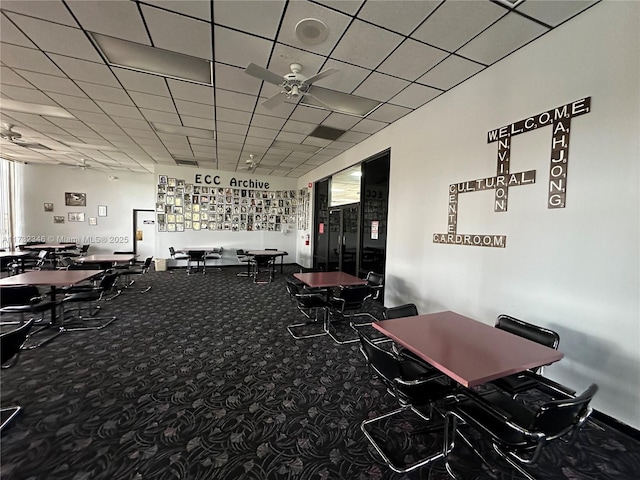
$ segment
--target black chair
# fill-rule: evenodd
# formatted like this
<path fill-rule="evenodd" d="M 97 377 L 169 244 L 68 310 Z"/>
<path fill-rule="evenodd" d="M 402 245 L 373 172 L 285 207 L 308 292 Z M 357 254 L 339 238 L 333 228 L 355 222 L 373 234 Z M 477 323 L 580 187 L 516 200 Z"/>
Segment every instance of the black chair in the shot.
<path fill-rule="evenodd" d="M 459 432 L 459 422 L 475 430 L 490 441 L 495 451 L 511 465 L 528 479 L 533 480 L 532 476 L 524 469 L 524 465 L 532 465 L 537 462 L 546 445 L 556 439 L 574 434 L 581 428 L 591 413 L 590 403 L 598 388 L 597 384 L 592 384 L 579 396 L 546 402 L 536 409 L 531 409 L 502 392 L 495 391 L 479 396 L 469 392 L 459 397 L 459 402 L 449 409 L 446 414 L 444 447 L 447 456 L 446 467 L 450 474 L 456 478 L 448 459 L 449 455 L 454 447 L 456 434 L 493 470 L 491 463 L 479 453 L 467 438 Z"/>
<path fill-rule="evenodd" d="M 325 293 L 310 293 L 306 292 L 297 284 L 287 279 L 287 291 L 298 309 L 310 322 L 295 323 L 287 326 L 288 333 L 295 339 L 304 339 L 327 335 L 324 324 L 326 320 L 328 304 Z M 295 332 L 303 329 L 311 325 L 316 325 L 320 322 L 319 314 L 322 310 L 322 331 L 319 332 L 302 334 Z"/>
<path fill-rule="evenodd" d="M 444 375 L 424 369 L 422 365 L 406 358 L 400 357 L 381 347 L 359 331 L 360 349 L 366 360 L 371 373 L 376 376 L 386 385 L 389 392 L 398 400 L 400 407 L 390 412 L 365 420 L 361 424 L 362 431 L 386 464 L 394 471 L 400 473 L 408 472 L 428 464 L 444 456 L 444 449 L 432 452 L 427 456 L 414 461 L 408 465 L 399 465 L 393 462 L 385 451 L 385 447 L 375 439 L 373 433 L 369 428 L 382 421 L 400 415 L 409 410 L 422 420 L 431 422 L 436 402 L 444 399 L 455 391 L 457 387 Z M 430 413 L 426 415 L 416 407 L 429 407 Z"/>
<path fill-rule="evenodd" d="M 390 319 L 401 318 L 419 315 L 416 305 L 412 303 L 408 303 L 394 307 L 385 307 L 383 314 L 383 319 Z"/>
<path fill-rule="evenodd" d="M 252 260 L 250 256 L 246 254 L 243 249 L 236 249 L 236 256 L 239 263 L 247 265 L 247 272 L 240 272 L 236 274 L 239 277 L 247 277 L 251 276 L 251 262 Z"/>
<path fill-rule="evenodd" d="M 21 320 L 9 321 L 2 321 L 0 325 L 19 324 L 25 322 L 25 314 L 40 314 L 40 319 L 37 321 L 42 321 L 46 313 L 51 311 L 52 307 L 60 305 L 60 301 L 52 301 L 41 296 L 37 286 L 4 286 L 0 288 L 0 315 L 19 315 Z"/>
<path fill-rule="evenodd" d="M 505 314 L 500 314 L 496 320 L 495 327 L 527 339 L 554 349 L 558 349 L 560 339 L 558 334 L 554 331 L 535 325 L 528 323 Z M 549 393 L 554 382 L 548 380 L 543 382 L 539 381 L 540 375 L 543 367 L 537 368 L 515 374 L 495 380 L 491 384 L 509 394 L 513 397 L 527 390 L 539 387 Z M 576 394 L 571 390 L 567 390 L 558 384 L 555 384 L 555 389 L 560 390 L 562 394 Z"/>
<path fill-rule="evenodd" d="M 110 300 L 122 293 L 118 290 L 116 294 L 107 298 L 105 295 L 109 294 L 114 288 L 119 273 L 114 271 L 110 271 L 103 276 L 98 286 L 85 291 L 78 291 L 65 295 L 62 301 L 64 306 L 68 304 L 77 304 L 77 315 L 74 317 L 79 321 L 76 323 L 66 323 L 67 318 L 65 314 L 65 321 L 61 327 L 61 331 L 101 330 L 117 319 L 117 316 L 96 317 L 95 314 L 102 308 L 98 303 L 106 300 Z M 88 305 L 88 316 L 82 314 L 84 305 Z M 98 325 L 92 325 L 91 322 L 98 322 Z M 77 324 L 81 326 L 73 326 Z"/>
<path fill-rule="evenodd" d="M 252 274 L 254 283 L 258 283 L 262 284 L 269 283 L 273 280 L 273 266 L 272 257 L 264 255 L 254 255 L 252 263 Z M 265 280 L 262 279 L 261 275 L 267 279 Z"/>
<path fill-rule="evenodd" d="M 118 270 L 119 277 L 125 277 L 125 286 L 123 291 L 134 291 L 129 287 L 136 282 L 130 276 L 141 276 L 146 274 L 150 270 L 153 257 L 147 257 L 141 266 L 132 265 L 130 264 L 126 269 L 122 270 Z M 151 286 L 146 286 L 139 290 L 136 290 L 140 293 L 144 293 L 148 292 L 151 288 Z"/>
<path fill-rule="evenodd" d="M 187 261 L 187 275 L 190 275 L 193 271 L 197 272 L 200 268 L 200 262 L 202 262 L 202 274 L 206 274 L 205 255 L 206 252 L 203 248 L 199 250 L 189 250 L 187 253 L 188 256 Z M 194 262 L 196 266 L 194 271 L 193 264 Z"/>
<path fill-rule="evenodd" d="M 367 317 L 374 321 L 378 320 L 368 312 L 362 311 L 365 307 L 365 301 L 369 296 L 371 292 L 369 285 L 356 285 L 354 286 L 340 286 L 329 301 L 329 319 L 326 323 L 326 331 L 331 338 L 338 344 L 344 344 L 358 342 L 358 338 L 343 340 L 339 339 L 332 331 L 332 322 L 336 319 L 347 319 L 352 329 L 358 331 L 357 326 L 370 325 L 371 322 L 355 324 L 353 322 L 355 318 Z"/>
<path fill-rule="evenodd" d="M 376 272 L 370 271 L 365 278 L 371 290 L 370 299 L 375 300 L 379 300 L 382 294 L 384 286 L 384 275 Z"/>
<path fill-rule="evenodd" d="M 31 319 L 16 329 L 0 335 L 0 352 L 2 369 L 9 368 L 17 363 L 21 350 L 27 339 L 34 321 L 35 320 Z M 16 405 L 17 406 L 4 407 L 0 409 L 0 419 L 1 417 L 0 431 L 4 429 L 18 414 L 22 410 L 22 406 Z"/>
<path fill-rule="evenodd" d="M 174 248 L 175 247 L 169 247 L 170 255 L 171 259 L 178 260 L 188 260 L 189 256 L 187 254 L 180 252 L 182 253 L 177 253 Z"/>

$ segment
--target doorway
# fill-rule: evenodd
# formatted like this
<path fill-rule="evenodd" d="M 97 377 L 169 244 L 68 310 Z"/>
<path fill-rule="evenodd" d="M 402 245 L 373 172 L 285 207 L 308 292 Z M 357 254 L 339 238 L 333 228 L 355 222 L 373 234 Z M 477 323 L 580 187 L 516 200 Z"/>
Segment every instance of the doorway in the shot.
<path fill-rule="evenodd" d="M 328 271 L 340 271 L 354 275 L 356 275 L 358 270 L 357 262 L 358 256 L 359 234 L 359 204 L 352 204 L 338 207 L 332 207 L 329 211 L 329 232 Z"/>
<path fill-rule="evenodd" d="M 143 260 L 149 257 L 153 257 L 155 249 L 155 214 L 154 210 L 143 210 L 133 209 L 133 219 L 134 243 L 133 252 L 138 255 L 138 260 Z"/>

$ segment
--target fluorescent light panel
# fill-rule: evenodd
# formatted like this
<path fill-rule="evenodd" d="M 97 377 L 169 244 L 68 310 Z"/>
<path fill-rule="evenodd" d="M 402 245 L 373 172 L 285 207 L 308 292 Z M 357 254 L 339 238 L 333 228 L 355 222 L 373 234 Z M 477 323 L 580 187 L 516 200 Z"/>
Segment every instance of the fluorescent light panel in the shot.
<path fill-rule="evenodd" d="M 212 86 L 211 62 L 203 59 L 107 36 L 95 33 L 91 33 L 94 42 L 111 65 L 172 78 L 189 81 Z"/>
<path fill-rule="evenodd" d="M 61 118 L 76 119 L 73 115 L 64 109 L 60 107 L 43 105 L 12 100 L 4 98 L 0 98 L 0 110 L 5 110 L 38 115 Z"/>
<path fill-rule="evenodd" d="M 188 127 L 173 125 L 151 122 L 152 125 L 155 131 L 162 133 L 173 134 L 201 138 L 212 139 L 216 138 L 213 130 L 203 129 L 192 127 Z"/>

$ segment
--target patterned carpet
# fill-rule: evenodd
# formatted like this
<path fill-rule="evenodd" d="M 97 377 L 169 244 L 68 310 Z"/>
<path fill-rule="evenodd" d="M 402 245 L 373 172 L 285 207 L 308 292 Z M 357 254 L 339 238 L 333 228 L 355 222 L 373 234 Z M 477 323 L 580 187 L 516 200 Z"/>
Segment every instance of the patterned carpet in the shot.
<path fill-rule="evenodd" d="M 250 279 L 235 276 L 243 268 L 231 268 L 188 276 L 182 271 L 152 272 L 138 280 L 136 286 L 149 284 L 154 288 L 144 295 L 129 291 L 105 305 L 103 311 L 117 315 L 119 319 L 104 330 L 63 334 L 41 349 L 25 351 L 15 367 L 2 371 L 1 388 L 2 406 L 20 403 L 25 410 L 2 434 L 0 474 L 3 480 L 37 480 L 302 479 L 448 479 L 442 460 L 406 475 L 395 474 L 383 464 L 360 430 L 360 422 L 370 414 L 390 411 L 397 405 L 379 381 L 371 378 L 356 344 L 338 346 L 327 337 L 296 341 L 287 334 L 286 325 L 301 318 L 285 291 L 285 276 L 279 275 L 269 285 L 254 285 Z M 589 423 L 574 444 L 554 443 L 533 471 L 539 479 L 636 479 L 640 458 L 639 443 L 606 427 L 604 431 Z M 410 460 L 427 448 L 440 448 L 442 440 L 438 434 L 419 434 L 414 429 L 424 425 L 396 420 L 379 433 L 391 443 L 397 460 Z M 465 446 L 459 445 L 450 458 L 455 471 L 461 479 L 521 479 L 505 462 L 495 459 L 496 471 L 490 471 Z M 372 311 L 379 315 L 380 306 L 372 305 Z"/>

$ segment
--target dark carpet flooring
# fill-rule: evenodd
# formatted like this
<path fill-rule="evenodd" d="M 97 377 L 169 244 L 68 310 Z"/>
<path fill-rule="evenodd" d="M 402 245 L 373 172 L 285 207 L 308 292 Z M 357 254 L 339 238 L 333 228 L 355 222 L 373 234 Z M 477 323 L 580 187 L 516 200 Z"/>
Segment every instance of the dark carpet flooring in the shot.
<path fill-rule="evenodd" d="M 278 275 L 272 284 L 254 285 L 249 278 L 235 277 L 243 268 L 230 267 L 188 277 L 184 271 L 152 272 L 139 279 L 136 285 L 153 285 L 147 294 L 127 292 L 104 305 L 103 311 L 117 315 L 119 319 L 104 330 L 66 333 L 40 349 L 24 351 L 15 367 L 1 371 L 2 406 L 20 403 L 25 409 L 1 435 L 1 475 L 3 480 L 30 480 L 309 479 L 448 479 L 442 460 L 405 475 L 392 473 L 381 461 L 360 430 L 360 422 L 368 416 L 392 410 L 398 405 L 378 380 L 372 379 L 356 344 L 338 346 L 328 336 L 296 341 L 287 334 L 286 325 L 302 318 L 285 291 L 285 276 Z M 558 442 L 549 447 L 532 473 L 539 479 L 638 479 L 640 444 L 608 427 L 588 424 L 573 444 Z M 424 424 L 407 420 L 391 422 L 380 434 L 389 441 L 396 460 L 411 461 L 419 453 L 442 446 L 441 435 L 416 433 Z M 522 477 L 485 447 L 497 470 L 491 471 L 462 443 L 451 454 L 451 464 L 461 479 L 516 479 Z M 379 305 L 371 308 L 379 315 Z"/>

